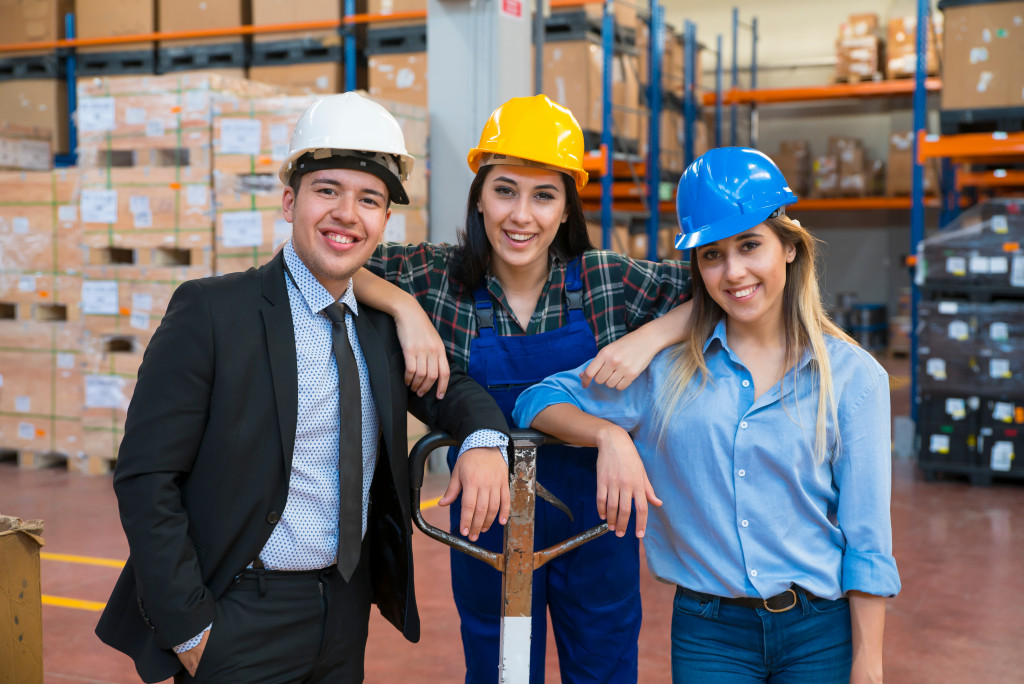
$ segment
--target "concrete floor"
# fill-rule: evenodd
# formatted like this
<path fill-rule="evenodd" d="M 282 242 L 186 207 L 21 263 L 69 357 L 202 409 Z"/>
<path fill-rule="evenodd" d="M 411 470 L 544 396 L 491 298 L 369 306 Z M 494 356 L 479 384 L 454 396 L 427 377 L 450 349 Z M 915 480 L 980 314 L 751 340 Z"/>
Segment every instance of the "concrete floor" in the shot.
<path fill-rule="evenodd" d="M 1024 486 L 997 481 L 991 488 L 977 488 L 955 478 L 927 484 L 910 460 L 894 460 L 893 507 L 894 547 L 903 583 L 902 595 L 889 602 L 886 629 L 885 675 L 889 684 L 1003 682 L 1024 680 L 1024 611 L 1019 602 L 1024 592 Z M 0 511 L 26 518 L 43 518 L 46 524 L 44 553 L 117 560 L 127 557 L 127 545 L 120 527 L 109 477 L 87 477 L 58 470 L 27 471 L 6 463 L 0 464 Z M 51 598 L 43 608 L 45 682 L 137 682 L 131 661 L 101 644 L 93 634 L 98 605 L 106 599 L 119 571 L 115 564 L 87 564 L 78 559 L 43 559 L 42 567 L 43 594 Z M 420 644 L 408 644 L 378 615 L 372 619 L 367 657 L 367 684 L 458 682 L 463 674 L 457 617 L 449 586 L 447 549 L 419 534 L 413 538 L 423 635 Z M 640 682 L 647 684 L 669 683 L 669 630 L 673 588 L 655 582 L 644 569 L 642 576 L 644 623 L 640 639 Z M 894 377 L 893 414 L 907 413 L 906 361 L 887 362 Z M 555 648 L 549 635 L 547 682 L 558 682 Z M 423 499 L 440 494 L 446 478 L 429 477 Z M 448 513 L 435 509 L 426 512 L 429 522 L 443 526 Z M 55 605 L 63 599 L 78 600 L 78 607 Z"/>

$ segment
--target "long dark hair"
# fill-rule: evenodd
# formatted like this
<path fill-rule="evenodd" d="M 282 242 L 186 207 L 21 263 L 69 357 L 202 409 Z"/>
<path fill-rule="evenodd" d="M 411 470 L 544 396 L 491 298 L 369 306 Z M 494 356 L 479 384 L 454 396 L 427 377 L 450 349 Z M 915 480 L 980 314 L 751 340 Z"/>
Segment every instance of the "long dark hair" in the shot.
<path fill-rule="evenodd" d="M 477 206 L 479 202 L 487 176 L 494 167 L 491 165 L 480 167 L 471 185 L 467 203 L 465 229 L 458 231 L 458 246 L 453 255 L 452 278 L 465 289 L 475 288 L 483 279 L 490 263 L 492 249 L 486 234 L 483 217 Z M 572 178 L 568 174 L 562 173 L 568 216 L 566 221 L 560 226 L 550 249 L 555 256 L 564 260 L 569 260 L 594 247 L 588 233 L 579 193 Z"/>

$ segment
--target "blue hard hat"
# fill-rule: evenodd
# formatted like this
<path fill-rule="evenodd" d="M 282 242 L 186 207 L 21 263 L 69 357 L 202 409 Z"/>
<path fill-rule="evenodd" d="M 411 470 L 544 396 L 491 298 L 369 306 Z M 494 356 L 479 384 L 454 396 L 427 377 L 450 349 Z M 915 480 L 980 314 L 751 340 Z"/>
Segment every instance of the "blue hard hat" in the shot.
<path fill-rule="evenodd" d="M 739 147 L 724 147 L 710 150 L 699 157 L 687 168 L 679 181 L 676 200 L 677 215 L 681 231 L 676 238 L 676 249 L 686 250 L 732 236 L 759 224 L 787 205 L 797 202 L 798 198 L 789 187 L 781 171 L 769 157 L 754 149 Z"/>

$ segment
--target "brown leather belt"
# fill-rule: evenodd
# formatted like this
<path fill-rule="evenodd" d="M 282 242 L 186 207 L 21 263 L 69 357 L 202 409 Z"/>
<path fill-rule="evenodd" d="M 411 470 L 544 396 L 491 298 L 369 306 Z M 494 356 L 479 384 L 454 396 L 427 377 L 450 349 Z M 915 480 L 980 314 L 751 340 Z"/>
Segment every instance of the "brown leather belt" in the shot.
<path fill-rule="evenodd" d="M 799 604 L 798 594 L 804 594 L 810 601 L 819 598 L 794 584 L 790 589 L 766 599 L 751 597 L 720 597 L 691 590 L 680 586 L 677 591 L 703 603 L 707 603 L 718 597 L 720 604 L 733 605 L 753 609 L 763 609 L 775 613 L 785 612 L 795 607 Z"/>

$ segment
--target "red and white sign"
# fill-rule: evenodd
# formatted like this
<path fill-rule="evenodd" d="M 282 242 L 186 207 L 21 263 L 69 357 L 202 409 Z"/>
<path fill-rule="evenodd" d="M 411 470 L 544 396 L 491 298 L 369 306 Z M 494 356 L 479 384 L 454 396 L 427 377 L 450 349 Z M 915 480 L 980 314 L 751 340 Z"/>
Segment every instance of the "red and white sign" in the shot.
<path fill-rule="evenodd" d="M 501 13 L 512 18 L 521 19 L 523 15 L 522 0 L 501 0 Z"/>

